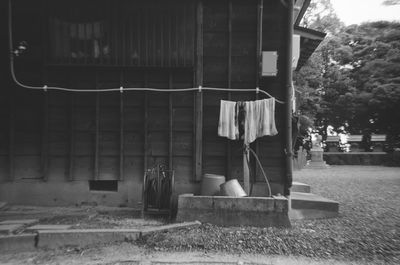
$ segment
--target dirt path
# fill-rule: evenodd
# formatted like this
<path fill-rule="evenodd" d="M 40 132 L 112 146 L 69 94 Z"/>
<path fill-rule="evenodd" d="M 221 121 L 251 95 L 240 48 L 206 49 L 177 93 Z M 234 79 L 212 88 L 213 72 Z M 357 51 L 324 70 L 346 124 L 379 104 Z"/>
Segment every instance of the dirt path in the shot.
<path fill-rule="evenodd" d="M 8 265 L 15 264 L 22 264 L 26 265 L 35 264 L 79 265 L 83 264 L 92 265 L 98 265 L 102 264 L 113 265 L 144 264 L 142 265 L 155 264 L 225 264 L 223 265 L 234 264 L 281 265 L 359 265 L 367 263 L 339 261 L 323 259 L 314 259 L 302 257 L 268 255 L 247 254 L 237 255 L 220 252 L 201 252 L 197 251 L 193 252 L 165 252 L 149 251 L 129 243 L 105 246 L 88 249 L 67 249 L 52 251 L 41 250 L 36 252 L 18 253 L 12 254 L 0 255 L 0 264 Z M 370 263 L 374 265 L 380 263 Z"/>

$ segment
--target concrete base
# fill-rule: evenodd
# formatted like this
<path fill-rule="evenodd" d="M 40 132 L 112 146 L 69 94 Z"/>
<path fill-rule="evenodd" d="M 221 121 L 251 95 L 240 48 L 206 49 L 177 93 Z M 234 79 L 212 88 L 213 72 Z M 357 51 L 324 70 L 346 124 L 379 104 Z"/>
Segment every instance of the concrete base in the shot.
<path fill-rule="evenodd" d="M 288 216 L 288 201 L 285 197 L 279 196 L 271 198 L 261 197 L 238 197 L 216 196 L 195 196 L 192 194 L 179 195 L 178 204 L 178 208 L 177 221 L 192 221 L 197 220 L 218 225 L 227 226 L 239 226 L 278 227 L 290 227 L 290 222 Z"/>
<path fill-rule="evenodd" d="M 298 182 L 294 182 L 292 183 L 291 192 L 296 192 L 309 193 L 311 192 L 311 188 L 310 185 L 304 183 Z"/>
<path fill-rule="evenodd" d="M 319 147 L 315 147 L 310 150 L 311 155 L 311 160 L 305 167 L 305 168 L 310 169 L 325 169 L 329 167 L 323 159 L 323 149 Z"/>
<path fill-rule="evenodd" d="M 199 221 L 194 222 L 178 223 L 141 229 L 97 229 L 45 230 L 40 230 L 35 234 L 24 234 L 18 235 L 0 236 L 0 253 L 9 252 L 34 251 L 37 247 L 51 249 L 68 246 L 79 247 L 84 247 L 92 245 L 109 243 L 127 241 L 135 241 L 140 237 L 147 234 L 163 231 L 184 228 L 202 225 Z"/>
<path fill-rule="evenodd" d="M 139 238 L 140 234 L 140 230 L 132 229 L 92 229 L 88 230 L 38 230 L 38 243 L 37 247 L 44 248 L 57 248 L 65 246 L 72 246 L 81 247 L 98 244 L 105 243 L 119 242 L 128 240 L 133 241 Z"/>
<path fill-rule="evenodd" d="M 11 252 L 33 251 L 37 248 L 35 248 L 36 235 L 34 234 L 19 234 L 21 235 L 0 236 L 0 253 Z"/>
<path fill-rule="evenodd" d="M 325 161 L 311 161 L 303 168 L 308 169 L 325 169 L 329 168 L 329 164 L 328 166 Z"/>
<path fill-rule="evenodd" d="M 0 222 L 0 225 L 13 224 L 17 224 L 26 225 L 26 226 L 34 224 L 39 222 L 39 220 L 37 219 L 21 219 L 17 220 L 5 220 Z"/>
<path fill-rule="evenodd" d="M 78 180 L 69 182 L 65 181 L 50 181 L 45 182 L 41 180 L 21 181 L 10 182 L 0 182 L 0 201 L 6 201 L 11 205 L 25 205 L 48 206 L 77 206 L 81 205 L 121 207 L 127 207 L 136 208 L 141 207 L 142 193 L 142 185 L 141 181 L 135 180 L 125 180 L 118 183 L 118 191 L 114 192 L 106 191 L 90 191 L 88 181 L 86 180 Z M 200 192 L 200 184 L 196 183 L 185 183 L 175 182 L 175 190 L 177 194 L 188 193 Z"/>
<path fill-rule="evenodd" d="M 323 155 L 325 161 L 330 165 L 384 165 L 390 156 L 386 152 L 350 152 L 346 153 L 340 152 L 328 152 Z"/>
<path fill-rule="evenodd" d="M 26 228 L 25 231 L 30 232 L 35 232 L 41 230 L 66 230 L 71 228 L 71 225 L 43 225 L 39 224 L 37 225 L 36 225 Z"/>
<path fill-rule="evenodd" d="M 290 219 L 304 219 L 327 218 L 334 217 L 338 216 L 339 208 L 339 203 L 335 201 L 310 193 L 292 192 L 291 195 L 291 208 L 289 211 L 289 215 Z"/>
<path fill-rule="evenodd" d="M 16 231 L 20 230 L 25 226 L 22 224 L 4 224 L 0 225 L 0 234 L 10 235 Z"/>

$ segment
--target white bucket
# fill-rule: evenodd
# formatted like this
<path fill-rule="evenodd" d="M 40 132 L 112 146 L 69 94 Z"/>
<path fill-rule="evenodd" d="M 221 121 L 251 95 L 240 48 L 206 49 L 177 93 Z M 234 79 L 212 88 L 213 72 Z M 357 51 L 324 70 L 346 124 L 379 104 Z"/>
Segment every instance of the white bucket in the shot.
<path fill-rule="evenodd" d="M 237 180 L 238 179 L 232 179 L 220 185 L 220 194 L 223 196 L 239 197 L 243 197 L 247 196 L 246 192 L 245 192 L 240 184 Z"/>
<path fill-rule="evenodd" d="M 224 183 L 225 181 L 225 176 L 212 174 L 204 174 L 202 179 L 201 188 L 201 195 L 208 196 L 214 196 L 219 195 L 220 189 L 220 185 Z"/>

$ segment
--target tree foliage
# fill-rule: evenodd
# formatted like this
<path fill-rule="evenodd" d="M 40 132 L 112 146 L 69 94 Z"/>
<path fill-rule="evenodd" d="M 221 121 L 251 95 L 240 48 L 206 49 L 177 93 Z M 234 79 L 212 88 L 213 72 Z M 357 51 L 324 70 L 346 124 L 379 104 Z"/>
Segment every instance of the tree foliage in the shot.
<path fill-rule="evenodd" d="M 382 2 L 382 5 L 390 6 L 393 5 L 400 5 L 400 0 L 386 0 Z"/>
<path fill-rule="evenodd" d="M 329 124 L 338 127 L 346 123 L 351 133 L 359 133 L 364 129 L 368 128 L 377 133 L 383 133 L 394 136 L 400 136 L 400 23 L 383 21 L 366 23 L 344 27 L 332 10 L 324 14 L 319 13 L 312 15 L 312 8 L 310 16 L 315 18 L 308 18 L 306 13 L 306 24 L 315 29 L 321 29 L 325 28 L 328 35 L 306 64 L 295 76 L 296 87 L 300 92 L 301 111 L 308 116 L 313 117 L 317 125 L 325 125 Z M 316 11 L 320 5 L 325 3 L 329 9 L 329 0 L 324 0 L 310 6 Z M 393 0 L 390 4 L 395 4 Z"/>

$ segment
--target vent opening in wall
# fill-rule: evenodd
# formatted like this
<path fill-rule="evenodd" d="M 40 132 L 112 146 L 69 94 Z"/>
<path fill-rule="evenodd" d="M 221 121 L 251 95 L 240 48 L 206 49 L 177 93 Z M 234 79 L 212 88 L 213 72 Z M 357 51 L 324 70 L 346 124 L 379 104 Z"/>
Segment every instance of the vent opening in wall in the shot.
<path fill-rule="evenodd" d="M 118 181 L 116 180 L 89 180 L 89 190 L 92 191 L 113 191 L 117 192 L 118 190 Z"/>

